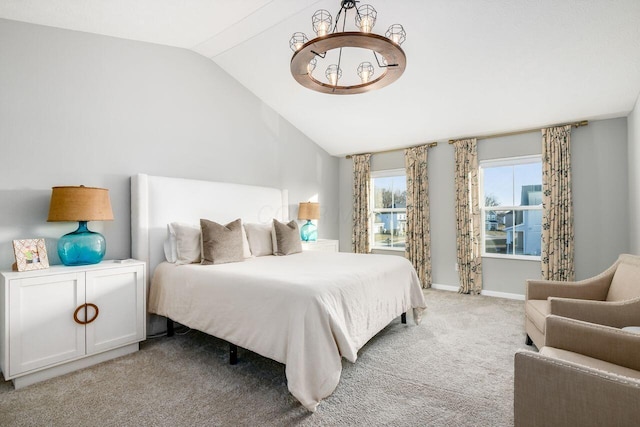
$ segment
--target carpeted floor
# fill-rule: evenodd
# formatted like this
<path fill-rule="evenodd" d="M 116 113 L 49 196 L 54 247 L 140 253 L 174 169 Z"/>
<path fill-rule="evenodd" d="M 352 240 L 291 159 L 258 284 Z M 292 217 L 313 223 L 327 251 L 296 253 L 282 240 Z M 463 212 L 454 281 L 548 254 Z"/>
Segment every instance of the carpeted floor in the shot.
<path fill-rule="evenodd" d="M 171 338 L 158 338 L 145 341 L 137 353 L 15 391 L 10 382 L 0 382 L 0 426 L 7 426 L 270 426 L 304 425 L 308 426 L 370 425 L 411 426 L 513 426 L 513 355 L 518 348 L 524 348 L 523 302 L 480 296 L 469 296 L 445 291 L 425 290 L 428 307 L 421 326 L 415 326 L 410 318 L 406 326 L 395 320 L 362 349 L 355 364 L 344 361 L 341 380 L 335 392 L 320 404 L 315 414 L 307 412 L 287 390 L 284 365 L 240 349 L 238 365 L 228 365 L 228 346 L 222 341 L 195 331 Z"/>

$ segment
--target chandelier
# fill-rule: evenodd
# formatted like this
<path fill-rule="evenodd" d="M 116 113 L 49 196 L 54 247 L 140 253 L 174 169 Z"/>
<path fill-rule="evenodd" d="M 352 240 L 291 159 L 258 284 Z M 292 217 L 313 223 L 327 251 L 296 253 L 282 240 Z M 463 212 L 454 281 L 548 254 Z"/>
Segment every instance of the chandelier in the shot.
<path fill-rule="evenodd" d="M 398 79 L 404 72 L 406 65 L 406 56 L 400 45 L 406 40 L 406 34 L 401 24 L 392 24 L 383 36 L 371 32 L 376 22 L 377 12 L 372 6 L 367 4 L 357 7 L 355 0 L 342 0 L 334 21 L 329 12 L 323 9 L 316 11 L 312 17 L 312 27 L 317 36 L 310 41 L 303 32 L 295 32 L 288 43 L 294 52 L 291 61 L 290 68 L 294 79 L 304 87 L 323 93 L 334 94 L 356 94 L 384 87 Z M 356 50 L 370 51 L 370 61 L 362 61 L 350 71 L 354 77 L 351 82 L 341 85 L 340 81 L 343 76 L 343 62 L 346 63 L 346 53 L 354 53 L 361 59 L 367 59 L 357 54 Z M 358 31 L 346 31 L 347 15 L 352 9 L 355 13 L 355 24 Z M 331 62 L 326 68 L 324 74 L 315 71 L 319 62 L 327 62 Z M 342 17 L 341 32 L 338 28 Z M 335 53 L 337 49 L 337 60 Z"/>

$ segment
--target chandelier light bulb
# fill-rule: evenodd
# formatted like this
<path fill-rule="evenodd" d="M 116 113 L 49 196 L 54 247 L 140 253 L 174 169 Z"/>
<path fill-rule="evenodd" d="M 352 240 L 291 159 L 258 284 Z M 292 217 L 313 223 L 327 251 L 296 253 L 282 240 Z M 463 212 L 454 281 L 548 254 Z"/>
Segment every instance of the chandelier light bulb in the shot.
<path fill-rule="evenodd" d="M 315 57 L 308 63 L 307 67 L 307 71 L 310 76 L 315 69 L 317 64 L 317 60 Z"/>
<path fill-rule="evenodd" d="M 385 34 L 385 36 L 400 46 L 406 39 L 406 33 L 402 25 L 398 24 L 392 24 L 389 28 Z"/>
<path fill-rule="evenodd" d="M 331 86 L 336 86 L 338 81 L 342 76 L 342 71 L 338 66 L 337 64 L 331 64 L 327 69 L 325 73 L 325 75 L 329 82 Z"/>
<path fill-rule="evenodd" d="M 369 62 L 363 62 L 358 66 L 357 71 L 357 73 L 361 80 L 362 84 L 369 82 L 374 73 L 374 69 L 373 65 Z"/>
<path fill-rule="evenodd" d="M 371 5 L 365 4 L 365 5 L 358 7 L 355 22 L 357 27 L 363 32 L 367 33 L 371 32 L 375 24 L 377 16 L 377 12 Z"/>
<path fill-rule="evenodd" d="M 331 14 L 326 10 L 323 9 L 316 11 L 312 17 L 312 24 L 314 32 L 320 37 L 324 36 L 328 34 L 331 27 L 332 21 Z"/>
<path fill-rule="evenodd" d="M 299 50 L 308 40 L 307 36 L 304 33 L 300 32 L 295 32 L 292 36 L 289 42 L 290 48 L 295 52 Z"/>

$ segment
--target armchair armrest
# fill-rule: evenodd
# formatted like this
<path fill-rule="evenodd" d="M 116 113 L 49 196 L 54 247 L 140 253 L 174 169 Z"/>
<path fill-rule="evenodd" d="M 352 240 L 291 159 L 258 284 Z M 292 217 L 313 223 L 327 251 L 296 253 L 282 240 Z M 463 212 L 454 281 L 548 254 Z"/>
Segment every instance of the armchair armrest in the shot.
<path fill-rule="evenodd" d="M 610 327 L 557 316 L 551 314 L 546 320 L 545 346 L 566 350 L 635 370 L 640 371 L 640 334 L 633 333 Z"/>
<path fill-rule="evenodd" d="M 618 262 L 616 263 L 600 274 L 591 278 L 573 282 L 569 282 L 545 280 L 526 280 L 526 299 L 545 300 L 550 297 L 555 297 L 572 298 L 594 300 L 605 300 L 616 269 Z"/>
<path fill-rule="evenodd" d="M 521 350 L 515 353 L 514 388 L 514 423 L 516 427 L 559 425 L 575 425 L 585 427 L 612 425 L 624 426 L 635 425 L 640 417 L 640 381 L 553 358 L 529 351 Z"/>
<path fill-rule="evenodd" d="M 582 300 L 552 297 L 550 300 L 550 314 L 618 328 L 629 326 L 640 326 L 640 297 L 623 301 L 602 301 Z"/>

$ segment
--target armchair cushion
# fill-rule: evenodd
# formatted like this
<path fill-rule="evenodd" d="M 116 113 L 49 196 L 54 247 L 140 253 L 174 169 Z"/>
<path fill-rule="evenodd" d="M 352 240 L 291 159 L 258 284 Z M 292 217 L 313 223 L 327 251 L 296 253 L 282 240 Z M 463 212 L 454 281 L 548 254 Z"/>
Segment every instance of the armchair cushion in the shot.
<path fill-rule="evenodd" d="M 612 279 L 606 299 L 608 301 L 618 301 L 631 299 L 640 296 L 640 257 L 628 255 L 620 255 L 619 264 Z"/>

